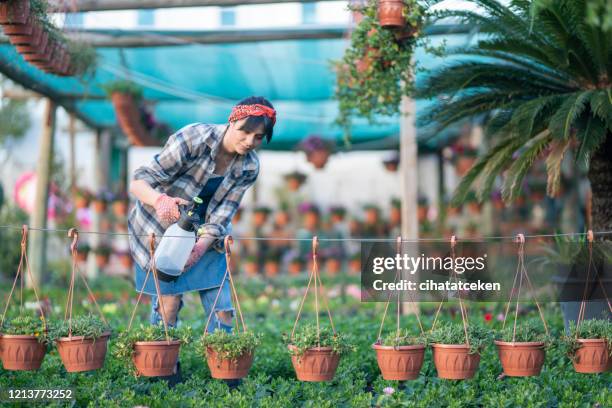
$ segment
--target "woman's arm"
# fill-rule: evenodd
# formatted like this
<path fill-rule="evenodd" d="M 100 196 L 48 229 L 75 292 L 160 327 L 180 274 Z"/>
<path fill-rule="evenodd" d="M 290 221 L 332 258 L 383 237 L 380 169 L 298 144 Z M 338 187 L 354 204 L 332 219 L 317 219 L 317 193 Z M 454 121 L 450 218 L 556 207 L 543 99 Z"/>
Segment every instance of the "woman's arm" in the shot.
<path fill-rule="evenodd" d="M 151 187 L 146 181 L 142 180 L 132 180 L 129 190 L 135 197 L 143 203 L 153 207 L 157 201 L 162 194 Z"/>

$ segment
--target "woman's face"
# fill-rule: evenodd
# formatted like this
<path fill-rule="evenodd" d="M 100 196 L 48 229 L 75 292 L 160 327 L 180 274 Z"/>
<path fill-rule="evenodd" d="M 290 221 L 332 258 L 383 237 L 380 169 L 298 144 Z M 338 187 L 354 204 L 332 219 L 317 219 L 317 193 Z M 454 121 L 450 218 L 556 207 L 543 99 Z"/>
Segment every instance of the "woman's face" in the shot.
<path fill-rule="evenodd" d="M 247 118 L 245 118 L 234 122 L 231 122 L 224 138 L 223 145 L 229 153 L 236 153 L 240 155 L 245 155 L 250 151 L 258 148 L 262 143 L 265 137 L 263 125 L 254 131 L 250 132 L 241 129 Z"/>

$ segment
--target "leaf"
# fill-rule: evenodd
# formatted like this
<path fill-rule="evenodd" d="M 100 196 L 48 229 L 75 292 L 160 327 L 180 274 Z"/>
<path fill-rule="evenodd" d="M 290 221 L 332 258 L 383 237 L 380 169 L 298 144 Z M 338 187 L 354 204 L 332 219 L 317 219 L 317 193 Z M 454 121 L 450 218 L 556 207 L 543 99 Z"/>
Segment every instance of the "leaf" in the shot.
<path fill-rule="evenodd" d="M 567 139 L 565 140 L 556 140 L 552 142 L 552 149 L 546 160 L 547 178 L 547 194 L 550 196 L 556 196 L 559 190 L 561 175 L 561 164 L 565 153 L 572 139 Z"/>
<path fill-rule="evenodd" d="M 605 122 L 609 130 L 612 131 L 612 89 L 602 90 L 603 91 L 596 92 L 591 96 L 590 103 L 591 109 L 595 115 Z"/>
<path fill-rule="evenodd" d="M 570 137 L 573 124 L 576 119 L 586 107 L 586 103 L 591 96 L 592 91 L 584 91 L 582 92 L 577 92 L 572 94 L 568 94 L 566 99 L 552 117 L 548 126 L 553 136 L 560 139 L 566 139 Z"/>
<path fill-rule="evenodd" d="M 576 136 L 580 144 L 577 154 L 575 159 L 577 163 L 582 163 L 588 167 L 589 161 L 591 155 L 605 139 L 607 134 L 605 123 L 597 117 L 589 117 L 586 125 L 584 129 L 578 129 Z"/>

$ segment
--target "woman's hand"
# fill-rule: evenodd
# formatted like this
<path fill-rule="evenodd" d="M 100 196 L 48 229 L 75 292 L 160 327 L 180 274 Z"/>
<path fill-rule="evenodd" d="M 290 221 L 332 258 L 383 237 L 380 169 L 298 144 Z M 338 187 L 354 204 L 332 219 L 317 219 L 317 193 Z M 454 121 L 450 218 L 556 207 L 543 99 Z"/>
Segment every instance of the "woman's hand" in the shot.
<path fill-rule="evenodd" d="M 180 216 L 179 205 L 187 205 L 190 203 L 183 199 L 176 197 L 171 197 L 165 194 L 162 194 L 156 199 L 154 207 L 159 221 L 163 224 L 170 224 L 178 221 Z"/>

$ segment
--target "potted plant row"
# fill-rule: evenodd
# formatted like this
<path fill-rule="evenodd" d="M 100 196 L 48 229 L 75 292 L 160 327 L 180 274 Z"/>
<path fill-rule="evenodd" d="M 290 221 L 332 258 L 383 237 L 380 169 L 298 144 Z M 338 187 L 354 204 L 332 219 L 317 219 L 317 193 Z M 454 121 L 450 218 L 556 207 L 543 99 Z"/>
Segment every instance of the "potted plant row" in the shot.
<path fill-rule="evenodd" d="M 96 65 L 96 54 L 94 49 L 85 43 L 70 41 L 54 26 L 47 16 L 47 2 L 42 0 L 13 0 L 0 3 L 0 23 L 3 27 L 4 34 L 8 36 L 11 43 L 27 62 L 46 72 L 62 76 L 71 76 L 75 75 L 84 76 L 93 72 Z"/>

